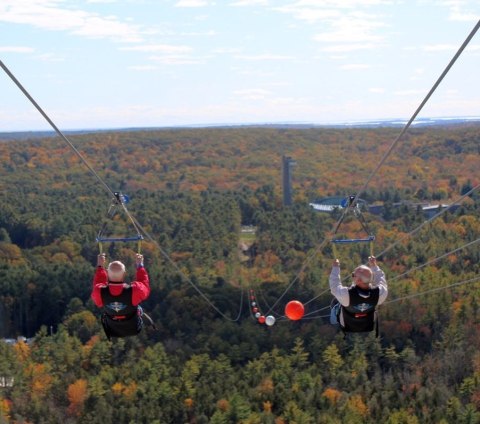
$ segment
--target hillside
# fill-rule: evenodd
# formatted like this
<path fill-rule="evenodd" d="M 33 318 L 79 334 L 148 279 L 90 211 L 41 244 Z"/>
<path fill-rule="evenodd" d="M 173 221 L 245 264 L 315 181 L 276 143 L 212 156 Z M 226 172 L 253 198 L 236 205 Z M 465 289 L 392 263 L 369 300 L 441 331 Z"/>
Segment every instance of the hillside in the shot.
<path fill-rule="evenodd" d="M 478 184 L 480 124 L 412 128 L 361 196 L 371 203 L 385 203 L 387 212 L 382 216 L 364 215 L 376 236 L 374 254 L 389 250 L 378 259 L 390 283 L 389 302 L 380 308 L 380 339 L 371 334 L 344 337 L 328 323 L 328 276 L 333 259 L 332 246 L 317 247 L 329 234 L 339 216 L 314 212 L 307 202 L 323 196 L 354 194 L 364 183 L 398 134 L 396 128 L 224 128 L 107 132 L 73 135 L 68 137 L 110 188 L 127 193 L 132 201 L 126 206 L 152 238 L 141 245 L 152 283 L 152 295 L 143 305 L 157 323 L 158 331 L 147 330 L 139 337 L 108 342 L 101 330 L 97 311 L 89 297 L 98 248 L 94 238 L 104 223 L 109 234 L 131 234 L 132 226 L 121 211 L 113 219 L 107 216 L 111 196 L 59 138 L 8 140 L 0 144 L 0 337 L 22 336 L 34 338 L 31 343 L 0 344 L 0 382 L 6 382 L 0 394 L 0 421 L 51 423 L 141 422 L 150 423 L 463 423 L 480 422 L 480 329 L 478 277 L 480 254 L 476 245 L 480 229 L 477 192 L 472 193 L 455 212 L 445 214 L 416 231 L 426 219 L 420 210 L 388 207 L 396 200 L 450 202 Z M 281 155 L 293 156 L 298 165 L 293 169 L 294 206 L 281 207 Z M 367 257 L 367 247 L 355 245 L 338 249 L 344 276 Z M 106 247 L 109 258 L 122 259 L 131 270 L 136 245 L 118 243 Z M 293 298 L 305 303 L 308 315 L 297 323 L 282 318 L 284 305 Z M 276 315 L 277 323 L 271 327 L 258 324 L 251 314 L 252 293 L 262 313 Z M 353 236 L 362 230 L 356 219 L 347 219 L 340 233 Z M 242 237 L 241 226 L 255 227 L 255 236 Z"/>
<path fill-rule="evenodd" d="M 203 129 L 142 131 L 111 133 L 105 132 L 71 136 L 73 142 L 97 171 L 113 186 L 121 184 L 124 190 L 135 190 L 141 188 L 158 190 L 171 189 L 186 191 L 200 191 L 210 188 L 219 190 L 249 188 L 254 189 L 266 185 L 279 186 L 282 154 L 292 156 L 298 164 L 294 174 L 294 182 L 299 196 L 312 194 L 321 195 L 355 189 L 351 179 L 355 174 L 355 181 L 364 181 L 400 131 L 394 128 L 369 129 L 334 129 L 212 128 Z M 430 195 L 436 194 L 445 198 L 454 197 L 460 186 L 475 175 L 480 124 L 411 129 L 371 184 L 372 188 L 379 191 L 394 187 L 415 194 L 422 189 L 427 189 Z M 91 178 L 67 145 L 57 137 L 49 139 L 0 144 L 2 159 L 2 177 L 10 178 L 12 171 L 26 172 L 24 177 L 57 187 L 68 187 L 72 175 L 88 182 Z"/>

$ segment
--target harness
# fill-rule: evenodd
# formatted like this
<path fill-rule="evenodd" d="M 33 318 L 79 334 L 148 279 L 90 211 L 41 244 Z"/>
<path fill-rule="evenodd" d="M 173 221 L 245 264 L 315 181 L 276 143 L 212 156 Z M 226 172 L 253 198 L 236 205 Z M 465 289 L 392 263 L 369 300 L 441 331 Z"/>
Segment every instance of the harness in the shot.
<path fill-rule="evenodd" d="M 376 338 L 379 334 L 378 315 L 376 309 L 379 298 L 379 288 L 371 289 L 364 291 L 355 286 L 354 286 L 349 289 L 350 304 L 346 307 L 341 304 L 337 311 L 337 320 L 340 325 L 340 315 L 342 314 L 344 325 L 340 326 L 345 335 L 349 332 L 370 332 L 375 330 Z"/>
<path fill-rule="evenodd" d="M 104 310 L 101 321 L 106 335 L 109 340 L 113 337 L 125 337 L 138 334 L 142 330 L 143 322 L 138 306 L 132 305 L 132 288 L 130 287 L 123 289 L 120 295 L 116 296 L 112 295 L 108 287 L 101 288 L 101 295 L 104 306 Z"/>

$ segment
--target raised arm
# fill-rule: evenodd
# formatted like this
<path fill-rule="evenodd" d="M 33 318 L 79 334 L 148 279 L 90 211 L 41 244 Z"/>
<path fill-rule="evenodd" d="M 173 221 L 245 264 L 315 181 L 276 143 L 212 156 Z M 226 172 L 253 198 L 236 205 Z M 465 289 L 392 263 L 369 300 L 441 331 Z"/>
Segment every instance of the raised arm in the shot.
<path fill-rule="evenodd" d="M 135 281 L 131 284 L 133 292 L 132 297 L 132 302 L 134 306 L 138 305 L 140 303 L 144 300 L 148 298 L 150 294 L 150 286 L 148 273 L 144 267 L 143 259 L 143 255 L 137 254 L 136 257 L 136 276 Z"/>
<path fill-rule="evenodd" d="M 338 259 L 335 259 L 332 268 L 329 279 L 330 290 L 333 296 L 344 306 L 348 306 L 350 301 L 347 287 L 342 286 L 341 282 L 340 271 L 340 263 Z"/>
<path fill-rule="evenodd" d="M 97 266 L 93 280 L 93 284 L 92 288 L 91 297 L 97 307 L 103 307 L 103 302 L 101 296 L 101 289 L 107 286 L 108 278 L 107 272 L 104 267 L 106 259 L 105 254 L 100 254 L 97 258 Z"/>
<path fill-rule="evenodd" d="M 379 267 L 374 256 L 370 256 L 368 261 L 368 265 L 373 273 L 373 281 L 371 285 L 373 289 L 379 287 L 379 298 L 378 305 L 382 304 L 386 299 L 388 295 L 388 286 L 385 275 L 384 271 Z"/>

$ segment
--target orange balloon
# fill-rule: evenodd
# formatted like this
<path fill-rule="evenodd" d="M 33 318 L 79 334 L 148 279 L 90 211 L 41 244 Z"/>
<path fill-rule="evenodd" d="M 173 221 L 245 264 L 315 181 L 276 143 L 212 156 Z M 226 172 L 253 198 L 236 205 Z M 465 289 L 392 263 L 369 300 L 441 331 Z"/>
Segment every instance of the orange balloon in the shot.
<path fill-rule="evenodd" d="M 288 303 L 285 308 L 285 314 L 289 319 L 294 320 L 298 320 L 302 318 L 304 314 L 304 307 L 302 303 L 296 300 L 295 300 L 288 302 Z"/>

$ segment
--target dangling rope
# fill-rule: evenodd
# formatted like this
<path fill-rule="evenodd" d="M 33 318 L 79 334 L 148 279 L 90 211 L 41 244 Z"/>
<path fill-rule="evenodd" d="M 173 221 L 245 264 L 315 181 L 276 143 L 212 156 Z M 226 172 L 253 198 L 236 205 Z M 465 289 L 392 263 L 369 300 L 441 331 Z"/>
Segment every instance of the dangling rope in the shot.
<path fill-rule="evenodd" d="M 361 194 L 366 191 L 369 184 L 390 155 L 398 143 L 402 138 L 413 122 L 450 70 L 453 65 L 472 39 L 480 27 L 480 20 L 479 20 L 439 77 L 399 134 L 385 153 L 364 184 L 357 192 L 354 197 L 352 202 L 345 208 L 341 216 L 334 227 L 334 232 L 341 223 L 351 207 L 352 204 L 356 202 Z M 271 308 L 272 310 L 286 294 L 297 280 L 307 265 L 313 258 L 326 244 L 328 240 L 324 239 L 309 257 L 306 258 L 304 263 L 301 268 L 287 288 Z"/>
<path fill-rule="evenodd" d="M 0 59 L 0 66 L 11 79 L 35 107 L 67 145 L 71 148 L 89 170 L 112 197 L 117 198 L 117 193 L 112 190 L 68 139 L 60 130 L 42 109 L 17 79 L 4 64 Z M 237 321 L 241 315 L 243 302 L 243 289 L 241 292 L 241 296 L 239 313 L 236 319 L 232 319 L 217 308 L 189 277 L 185 275 L 177 265 L 152 237 L 147 233 L 125 206 L 124 202 L 119 202 L 125 213 L 139 233 L 140 235 L 140 230 L 158 248 L 161 253 L 167 260 L 177 271 L 182 277 L 186 281 L 194 288 L 197 292 L 219 315 L 228 320 L 233 321 Z"/>

